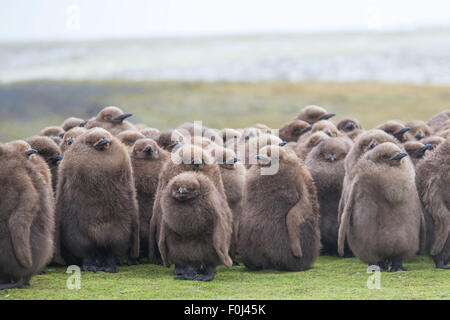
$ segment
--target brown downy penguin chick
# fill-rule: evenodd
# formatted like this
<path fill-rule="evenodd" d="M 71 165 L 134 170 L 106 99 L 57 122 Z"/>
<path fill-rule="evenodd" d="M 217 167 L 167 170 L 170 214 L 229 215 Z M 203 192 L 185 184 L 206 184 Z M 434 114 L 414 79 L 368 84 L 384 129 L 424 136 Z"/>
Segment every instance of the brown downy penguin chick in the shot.
<path fill-rule="evenodd" d="M 72 128 L 79 127 L 86 121 L 84 120 L 79 118 L 73 117 L 69 117 L 71 118 L 67 118 L 61 125 L 61 128 L 66 132 L 72 129 Z"/>
<path fill-rule="evenodd" d="M 341 195 L 343 182 L 345 174 L 344 161 L 351 147 L 351 143 L 345 138 L 336 138 L 338 137 L 325 140 L 312 149 L 306 158 L 305 163 L 308 168 L 315 183 L 320 208 L 319 223 L 322 247 L 321 253 L 325 255 L 337 255 L 338 226 L 338 208 Z"/>
<path fill-rule="evenodd" d="M 444 122 L 450 119 L 450 110 L 445 110 L 441 112 L 429 119 L 426 124 L 430 127 L 433 132 L 434 132 L 438 131 Z"/>
<path fill-rule="evenodd" d="M 222 129 L 220 133 L 223 139 L 223 144 L 224 146 L 228 144 L 226 143 L 231 143 L 231 140 L 235 145 L 238 142 L 242 135 L 242 133 L 237 130 L 229 128 L 224 128 L 226 129 Z"/>
<path fill-rule="evenodd" d="M 70 148 L 74 141 L 88 130 L 82 127 L 74 127 L 65 133 L 64 136 L 63 140 L 60 145 L 60 149 L 63 154 L 67 151 L 68 148 Z"/>
<path fill-rule="evenodd" d="M 433 145 L 429 144 L 424 145 L 422 142 L 416 141 L 408 141 L 404 143 L 404 147 L 415 167 L 418 163 L 418 162 L 422 160 L 427 150 L 429 150 L 432 146 Z"/>
<path fill-rule="evenodd" d="M 318 256 L 320 249 L 320 232 L 318 224 L 319 210 L 314 183 L 305 165 L 297 158 L 280 147 L 271 145 L 261 149 L 257 165 L 253 165 L 247 173 L 244 191 L 243 213 L 239 223 L 238 244 L 238 251 L 246 267 L 252 270 L 269 269 L 292 271 L 299 271 L 309 269 Z M 276 173 L 263 171 L 268 170 L 270 166 L 278 166 Z"/>
<path fill-rule="evenodd" d="M 100 127 L 89 130 L 75 141 L 70 149 L 66 151 L 64 160 L 60 164 L 56 209 L 60 229 L 61 255 L 67 263 L 81 265 L 83 270 L 95 271 L 100 270 L 107 272 L 118 272 L 117 261 L 127 256 L 132 259 L 137 259 L 139 255 L 139 215 L 132 169 L 130 157 L 126 149 L 111 133 Z"/>
<path fill-rule="evenodd" d="M 235 261 L 235 254 L 237 241 L 237 237 L 240 217 L 242 213 L 242 199 L 245 180 L 246 169 L 242 162 L 237 158 L 235 153 L 230 149 L 224 148 L 220 146 L 215 146 L 211 151 L 211 153 L 219 167 L 224 188 L 227 201 L 233 216 L 233 234 L 230 252 L 231 258 Z M 238 263 L 233 262 L 233 264 L 238 265 Z"/>
<path fill-rule="evenodd" d="M 150 223 L 149 252 L 149 262 L 159 264 L 161 261 L 158 246 L 157 246 L 159 237 L 161 218 L 161 199 L 162 193 L 171 179 L 182 172 L 191 171 L 201 172 L 211 179 L 212 183 L 215 184 L 216 188 L 223 197 L 223 200 L 226 204 L 226 198 L 222 180 L 219 168 L 212 157 L 209 152 L 198 146 L 185 144 L 187 145 L 182 145 L 171 153 L 169 160 L 165 162 L 160 174 L 153 210 L 153 215 Z M 184 271 L 177 268 L 176 273 Z"/>
<path fill-rule="evenodd" d="M 296 119 L 305 121 L 311 124 L 313 124 L 321 120 L 327 120 L 335 116 L 337 114 L 333 113 L 328 113 L 324 108 L 314 105 L 310 105 L 303 108 L 298 115 Z"/>
<path fill-rule="evenodd" d="M 139 131 L 145 130 L 145 129 L 149 128 L 146 124 L 140 123 L 136 124 L 135 123 L 135 128 Z"/>
<path fill-rule="evenodd" d="M 110 107 L 106 107 L 99 112 L 96 117 L 91 119 L 83 126 L 87 129 L 98 127 L 102 128 L 110 132 L 114 135 L 116 135 L 123 131 L 130 130 L 137 130 L 135 126 L 126 120 L 125 120 L 133 115 L 130 113 L 125 113 L 119 108 L 112 106 L 108 106 Z"/>
<path fill-rule="evenodd" d="M 137 197 L 139 207 L 140 231 L 140 258 L 148 257 L 148 250 L 149 228 L 150 222 L 153 212 L 153 207 L 158 184 L 159 175 L 165 162 L 170 158 L 169 153 L 160 148 L 154 140 L 149 138 L 137 140 L 131 153 L 131 160 L 133 168 Z"/>
<path fill-rule="evenodd" d="M 399 141 L 402 143 L 408 141 L 408 136 L 405 134 L 411 129 L 399 121 L 395 120 L 390 120 L 382 124 L 375 128 L 381 130 L 382 130 L 389 134 L 393 136 Z"/>
<path fill-rule="evenodd" d="M 437 135 L 445 139 L 446 139 L 450 138 L 450 129 L 446 129 L 448 130 L 440 131 L 438 132 Z"/>
<path fill-rule="evenodd" d="M 184 272 L 175 278 L 179 280 L 187 280 L 210 281 L 214 279 L 217 265 L 232 266 L 232 261 L 229 252 L 232 234 L 232 214 L 222 195 L 208 177 L 199 172 L 184 172 L 171 179 L 168 185 L 163 191 L 161 200 L 162 220 L 158 244 L 164 265 L 168 267 L 173 263 L 179 269 L 183 269 Z"/>
<path fill-rule="evenodd" d="M 400 271 L 406 271 L 402 264 L 404 260 L 413 256 L 425 246 L 425 224 L 421 206 L 415 184 L 415 172 L 411 162 L 403 158 L 408 155 L 398 146 L 390 142 L 380 144 L 367 153 L 359 160 L 354 169 L 354 178 L 351 185 L 348 199 L 342 215 L 339 230 L 338 248 L 339 254 L 343 255 L 345 239 L 356 257 L 370 265 L 378 265 L 382 271 L 386 271 L 391 263 L 391 272 Z"/>
<path fill-rule="evenodd" d="M 54 126 L 52 127 L 47 127 L 43 129 L 39 135 L 40 136 L 45 136 L 51 138 L 58 146 L 61 142 L 65 132 L 61 127 Z"/>
<path fill-rule="evenodd" d="M 54 251 L 54 232 L 55 228 L 54 213 L 54 202 L 51 189 L 42 176 L 39 169 L 35 167 L 34 162 L 28 159 L 35 157 L 36 150 L 30 149 L 29 145 L 23 142 L 21 143 L 0 144 L 0 182 L 2 186 L 2 196 L 0 200 L 0 290 L 19 288 L 28 284 L 31 277 L 41 272 L 50 261 Z M 51 175 L 47 167 L 47 175 Z"/>
<path fill-rule="evenodd" d="M 179 146 L 183 140 L 183 138 L 182 134 L 175 129 L 176 130 L 168 130 L 161 132 L 161 133 L 156 139 L 156 141 L 161 148 L 166 151 L 171 152 L 174 148 Z"/>
<path fill-rule="evenodd" d="M 390 142 L 395 144 L 403 150 L 403 147 L 399 141 L 391 135 L 381 130 L 377 129 L 373 129 L 365 132 L 356 140 L 354 144 L 351 148 L 345 160 L 344 167 L 345 165 L 345 175 L 343 183 L 343 189 L 341 198 L 339 206 L 339 218 L 342 214 L 343 210 L 349 190 L 348 189 L 354 176 L 353 173 L 353 169 L 361 157 L 367 152 L 374 148 L 378 145 L 383 143 Z"/>
<path fill-rule="evenodd" d="M 201 126 L 194 123 L 183 123 L 183 124 L 177 127 L 176 130 L 177 130 L 183 135 L 187 137 L 191 138 L 195 136 L 201 136 L 206 138 L 219 145 L 223 145 L 223 139 L 221 135 L 213 129 L 209 128 L 205 126 Z"/>
<path fill-rule="evenodd" d="M 254 164 L 258 162 L 255 157 L 258 154 L 260 149 L 268 145 L 277 145 L 281 147 L 287 144 L 282 140 L 278 137 L 274 135 L 264 133 L 257 136 L 254 136 L 248 140 L 246 140 L 244 144 L 240 144 L 236 153 L 237 157 L 243 160 L 244 165 L 247 170 Z"/>
<path fill-rule="evenodd" d="M 132 130 L 125 130 L 127 131 L 123 131 L 117 135 L 117 137 L 121 143 L 122 143 L 130 150 L 132 150 L 133 146 L 137 140 L 146 138 L 143 134 L 138 131 Z"/>
<path fill-rule="evenodd" d="M 161 133 L 159 129 L 153 128 L 146 128 L 139 131 L 146 137 L 152 138 L 155 142 Z"/>
<path fill-rule="evenodd" d="M 255 124 L 251 127 L 254 128 L 259 129 L 262 133 L 269 134 L 273 134 L 272 129 L 266 125 L 264 124 L 258 123 L 256 124 Z"/>
<path fill-rule="evenodd" d="M 308 132 L 312 129 L 312 125 L 305 121 L 299 120 L 294 120 L 294 121 L 287 123 L 280 128 L 279 131 L 279 135 L 280 139 L 289 143 L 290 142 L 297 142 L 301 136 Z"/>
<path fill-rule="evenodd" d="M 439 129 L 438 133 L 439 132 L 445 131 L 450 129 L 450 119 L 447 120 L 443 123 Z"/>
<path fill-rule="evenodd" d="M 435 149 L 439 144 L 445 141 L 445 139 L 441 137 L 437 136 L 430 136 L 430 137 L 423 139 L 422 143 L 425 145 L 426 144 L 431 144 L 431 146 L 429 149 L 430 151 Z"/>
<path fill-rule="evenodd" d="M 320 120 L 312 125 L 311 131 L 306 135 L 310 135 L 320 131 L 324 132 L 326 134 L 331 137 L 344 136 L 331 121 L 327 120 Z"/>
<path fill-rule="evenodd" d="M 300 159 L 305 160 L 309 152 L 317 145 L 326 139 L 327 139 L 331 138 L 328 135 L 321 131 L 320 131 L 308 136 L 305 140 L 299 139 L 302 140 L 298 142 L 294 149 L 296 154 Z"/>
<path fill-rule="evenodd" d="M 348 137 L 352 139 L 352 141 L 355 141 L 358 136 L 364 132 L 364 128 L 363 127 L 356 119 L 352 118 L 343 118 L 337 125 L 337 129 L 340 131 L 345 133 Z"/>
<path fill-rule="evenodd" d="M 427 154 L 423 160 L 417 165 L 416 172 L 416 179 L 417 187 L 424 211 L 425 219 L 427 226 L 427 239 L 426 252 L 433 260 L 437 268 L 446 269 L 450 269 L 448 265 L 450 261 L 450 161 L 450 139 L 442 143 L 432 152 Z"/>
<path fill-rule="evenodd" d="M 419 141 L 430 136 L 431 134 L 431 129 L 426 125 L 424 121 L 418 120 L 414 120 L 406 123 L 406 127 L 408 127 L 411 129 L 407 132 L 408 140 L 412 141 L 415 140 Z"/>
<path fill-rule="evenodd" d="M 31 148 L 38 151 L 38 155 L 42 157 L 48 165 L 50 169 L 51 173 L 52 181 L 52 187 L 54 192 L 56 192 L 56 189 L 58 177 L 58 169 L 60 161 L 63 159 L 59 146 L 52 140 L 48 137 L 42 136 L 37 136 L 26 139 L 26 142 L 30 144 Z"/>

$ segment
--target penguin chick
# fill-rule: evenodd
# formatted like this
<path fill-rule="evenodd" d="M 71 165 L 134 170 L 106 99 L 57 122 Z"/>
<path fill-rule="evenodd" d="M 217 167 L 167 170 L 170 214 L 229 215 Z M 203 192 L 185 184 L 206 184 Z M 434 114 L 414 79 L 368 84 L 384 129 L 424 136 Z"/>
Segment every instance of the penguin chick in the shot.
<path fill-rule="evenodd" d="M 298 139 L 300 140 L 294 148 L 295 152 L 300 159 L 304 160 L 312 149 L 312 148 L 316 146 L 326 139 L 328 139 L 331 137 L 321 131 L 319 131 L 312 134 L 309 136 L 304 140 L 302 139 Z"/>
<path fill-rule="evenodd" d="M 101 128 L 93 128 L 78 138 L 66 152 L 60 167 L 57 194 L 56 210 L 58 223 L 57 234 L 60 240 L 61 250 L 61 255 L 67 263 L 81 265 L 84 271 L 93 271 L 118 272 L 117 263 L 123 258 L 136 259 L 139 255 L 139 215 L 132 169 L 130 157 L 125 147 L 109 132 Z"/>
<path fill-rule="evenodd" d="M 2 198 L 0 202 L 0 290 L 19 288 L 29 283 L 31 277 L 41 272 L 50 261 L 54 251 L 54 205 L 52 192 L 39 170 L 31 159 L 37 150 L 30 149 L 28 144 L 22 141 L 18 143 L 0 144 L 0 181 L 2 185 Z"/>
<path fill-rule="evenodd" d="M 292 271 L 299 271 L 309 269 L 318 256 L 320 248 L 320 233 L 318 223 L 319 211 L 314 183 L 305 165 L 294 156 L 278 146 L 271 145 L 261 149 L 258 157 L 258 164 L 252 166 L 247 173 L 244 190 L 243 211 L 239 224 L 238 243 L 238 251 L 246 267 L 252 270 L 269 269 Z M 263 169 L 278 165 L 278 171 L 274 174 L 265 174 Z"/>
<path fill-rule="evenodd" d="M 450 269 L 448 265 L 450 258 L 450 200 L 449 196 L 450 192 L 450 139 L 448 139 L 436 147 L 434 151 L 426 154 L 424 158 L 416 167 L 416 184 L 423 207 L 427 229 L 427 239 L 426 252 L 433 260 L 437 268 L 444 269 Z"/>
<path fill-rule="evenodd" d="M 338 137 L 325 140 L 312 149 L 306 158 L 305 163 L 316 185 L 320 211 L 319 220 L 319 225 L 321 233 L 322 254 L 327 255 L 337 255 L 338 225 L 338 208 L 341 195 L 343 182 L 345 174 L 344 161 L 351 147 L 351 143 L 347 139 Z"/>
<path fill-rule="evenodd" d="M 405 134 L 411 129 L 399 121 L 395 120 L 390 120 L 376 127 L 376 129 L 382 130 L 391 135 L 395 137 L 396 139 L 402 143 L 408 141 L 408 136 Z"/>
<path fill-rule="evenodd" d="M 445 139 L 441 137 L 437 136 L 430 136 L 430 137 L 423 139 L 422 143 L 425 145 L 427 144 L 431 144 L 431 146 L 429 149 L 429 151 L 435 150 L 436 147 L 441 143 L 445 141 Z"/>
<path fill-rule="evenodd" d="M 398 146 L 393 143 L 387 142 L 376 146 L 359 160 L 354 169 L 354 178 L 350 187 L 349 196 L 342 215 L 339 229 L 338 246 L 339 254 L 343 255 L 345 239 L 356 257 L 370 265 L 378 265 L 382 271 L 386 271 L 391 263 L 391 272 L 400 271 L 406 271 L 402 264 L 404 260 L 413 256 L 424 247 L 425 239 L 425 224 L 421 206 L 414 180 L 415 176 L 414 168 L 411 162 L 403 158 L 408 155 Z"/>
<path fill-rule="evenodd" d="M 418 141 L 408 141 L 404 143 L 404 147 L 415 167 L 417 165 L 419 161 L 421 161 L 425 154 L 427 150 L 428 150 L 433 146 L 430 144 L 424 145 L 424 144 Z"/>
<path fill-rule="evenodd" d="M 440 128 L 444 122 L 450 119 L 450 110 L 445 110 L 441 112 L 429 119 L 426 124 L 430 127 L 433 133 L 437 132 Z"/>
<path fill-rule="evenodd" d="M 148 257 L 148 250 L 149 228 L 150 222 L 153 212 L 153 207 L 159 179 L 159 175 L 165 162 L 169 159 L 169 154 L 158 146 L 156 142 L 149 138 L 137 140 L 133 147 L 131 154 L 131 159 L 139 208 L 140 244 L 140 258 Z"/>
<path fill-rule="evenodd" d="M 130 151 L 132 148 L 136 141 L 140 139 L 144 139 L 145 137 L 143 134 L 138 131 L 132 130 L 125 130 L 127 131 L 123 131 L 117 135 L 117 137 L 121 143 L 123 143 Z"/>
<path fill-rule="evenodd" d="M 146 128 L 139 131 L 146 137 L 151 138 L 156 141 L 158 138 L 161 132 L 158 129 L 154 128 Z"/>
<path fill-rule="evenodd" d="M 82 135 L 88 130 L 83 127 L 74 127 L 66 132 L 62 141 L 60 145 L 60 149 L 63 154 L 69 149 L 76 139 Z"/>
<path fill-rule="evenodd" d="M 280 128 L 279 131 L 279 136 L 283 141 L 290 142 L 297 142 L 299 139 L 299 137 L 310 131 L 312 129 L 312 125 L 305 121 L 299 120 L 294 120 L 294 121 L 287 123 Z"/>
<path fill-rule="evenodd" d="M 355 141 L 358 136 L 364 132 L 364 128 L 363 127 L 356 119 L 352 118 L 343 118 L 337 125 L 337 129 L 342 132 L 346 134 L 352 141 Z"/>
<path fill-rule="evenodd" d="M 51 172 L 52 184 L 53 191 L 56 192 L 56 189 L 58 177 L 58 169 L 60 161 L 63 159 L 59 146 L 52 140 L 48 137 L 42 136 L 37 136 L 26 139 L 26 142 L 30 144 L 31 148 L 32 148 L 38 151 L 38 155 L 42 157 L 45 161 L 49 167 Z"/>
<path fill-rule="evenodd" d="M 431 130 L 423 121 L 419 120 L 414 120 L 406 123 L 406 127 L 408 127 L 411 129 L 407 132 L 408 140 L 411 140 L 409 141 L 415 140 L 419 141 L 430 136 L 431 134 Z"/>
<path fill-rule="evenodd" d="M 66 132 L 72 129 L 72 128 L 79 127 L 86 121 L 84 120 L 79 118 L 73 117 L 69 117 L 71 118 L 67 118 L 61 125 L 61 128 Z"/>
<path fill-rule="evenodd" d="M 324 108 L 314 105 L 310 105 L 303 108 L 298 115 L 296 119 L 305 121 L 311 124 L 313 124 L 321 120 L 327 120 L 335 116 L 337 114 L 333 113 L 328 113 Z"/>
<path fill-rule="evenodd" d="M 125 120 L 133 115 L 130 113 L 124 113 L 120 108 L 112 106 L 104 108 L 98 113 L 96 117 L 89 120 L 84 127 L 87 129 L 98 127 L 102 128 L 108 131 L 114 135 L 116 135 L 123 131 L 130 130 L 137 130 L 134 125 Z"/>
<path fill-rule="evenodd" d="M 184 172 L 171 179 L 167 187 L 163 192 L 161 201 L 162 207 L 162 219 L 161 230 L 158 243 L 164 265 L 168 267 L 174 263 L 178 270 L 183 270 L 182 274 L 178 274 L 176 279 L 189 280 L 210 281 L 214 279 L 216 266 L 221 265 L 232 266 L 232 261 L 228 252 L 230 247 L 232 232 L 232 214 L 222 196 L 208 177 L 198 172 Z"/>

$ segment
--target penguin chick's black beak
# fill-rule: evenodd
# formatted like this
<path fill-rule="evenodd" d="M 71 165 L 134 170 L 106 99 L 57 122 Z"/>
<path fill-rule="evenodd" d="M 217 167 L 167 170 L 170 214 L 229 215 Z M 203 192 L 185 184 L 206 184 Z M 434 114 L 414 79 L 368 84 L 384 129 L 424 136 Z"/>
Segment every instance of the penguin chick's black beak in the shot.
<path fill-rule="evenodd" d="M 55 165 L 53 164 L 57 164 L 59 161 L 63 160 L 63 156 L 59 155 L 55 157 L 49 159 L 49 163 Z"/>
<path fill-rule="evenodd" d="M 147 154 L 151 154 L 153 151 L 153 149 L 151 145 L 148 146 L 142 151 Z"/>
<path fill-rule="evenodd" d="M 264 163 L 269 163 L 270 161 L 271 160 L 267 158 L 267 157 L 259 155 L 255 155 L 255 158 L 258 160 L 260 160 Z"/>
<path fill-rule="evenodd" d="M 329 159 L 332 163 L 333 162 L 336 160 L 334 156 L 335 155 L 331 155 Z"/>
<path fill-rule="evenodd" d="M 420 132 L 414 137 L 419 140 L 420 140 L 424 138 L 424 134 L 421 132 Z"/>
<path fill-rule="evenodd" d="M 178 190 L 178 194 L 183 195 L 185 195 L 187 193 L 185 189 L 180 187 Z"/>
<path fill-rule="evenodd" d="M 335 116 L 337 114 L 333 113 L 329 113 L 325 115 L 320 118 L 320 120 L 327 120 Z"/>
<path fill-rule="evenodd" d="M 114 119 L 114 120 L 118 121 L 122 121 L 126 119 L 127 118 L 131 117 L 133 114 L 130 113 L 126 113 L 122 115 Z"/>
<path fill-rule="evenodd" d="M 396 161 L 401 159 L 409 155 L 406 153 L 400 153 L 398 154 L 392 158 L 390 159 L 392 160 L 396 160 Z"/>
<path fill-rule="evenodd" d="M 310 126 L 306 128 L 302 131 L 301 131 L 300 135 L 302 135 L 310 131 L 311 131 L 313 126 L 311 124 Z"/>
<path fill-rule="evenodd" d="M 283 141 L 279 143 L 279 146 L 282 147 L 288 143 L 285 141 Z"/>
<path fill-rule="evenodd" d="M 239 161 L 240 161 L 240 159 L 236 157 L 234 158 L 233 159 L 233 163 L 235 163 Z"/>
<path fill-rule="evenodd" d="M 85 127 L 85 126 L 88 122 L 88 120 L 86 120 L 82 122 L 79 126 L 80 127 Z"/>
<path fill-rule="evenodd" d="M 38 153 L 38 151 L 34 149 L 31 149 L 29 150 L 25 153 L 27 157 L 29 157 L 33 154 Z"/>
<path fill-rule="evenodd" d="M 330 130 L 326 130 L 325 133 L 326 134 L 331 137 L 331 135 L 332 135 Z"/>
<path fill-rule="evenodd" d="M 110 143 L 111 142 L 107 139 L 104 139 L 100 141 L 96 144 L 95 143 L 95 147 L 98 149 L 101 149 L 106 145 Z"/>
<path fill-rule="evenodd" d="M 350 131 L 355 129 L 356 128 L 356 124 L 355 126 L 354 122 L 350 122 L 346 125 L 345 129 Z"/>
<path fill-rule="evenodd" d="M 405 133 L 411 129 L 408 127 L 404 127 L 404 128 L 400 130 L 396 133 L 394 133 L 394 136 L 401 136 Z"/>
<path fill-rule="evenodd" d="M 424 145 L 420 150 L 419 148 L 419 153 L 423 155 L 424 154 L 426 150 L 430 149 L 432 146 L 432 144 L 428 144 Z"/>
<path fill-rule="evenodd" d="M 61 135 L 60 133 L 60 138 L 64 138 L 65 134 L 66 133 L 62 133 Z"/>
<path fill-rule="evenodd" d="M 69 138 L 66 140 L 68 145 L 71 145 L 73 143 L 73 139 L 71 138 Z"/>

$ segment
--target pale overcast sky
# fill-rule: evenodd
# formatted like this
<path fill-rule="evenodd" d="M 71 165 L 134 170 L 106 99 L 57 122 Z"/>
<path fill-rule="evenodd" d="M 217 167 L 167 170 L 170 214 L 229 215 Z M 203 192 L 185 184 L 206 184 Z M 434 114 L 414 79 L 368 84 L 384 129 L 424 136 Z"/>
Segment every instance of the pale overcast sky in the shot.
<path fill-rule="evenodd" d="M 412 29 L 422 27 L 450 25 L 450 1 L 444 0 L 297 0 L 138 0 L 0 0 L 0 41 L 48 40 L 59 39 L 67 40 L 93 38 L 116 38 L 174 35 L 260 33 L 275 32 L 315 32 L 320 31 Z"/>

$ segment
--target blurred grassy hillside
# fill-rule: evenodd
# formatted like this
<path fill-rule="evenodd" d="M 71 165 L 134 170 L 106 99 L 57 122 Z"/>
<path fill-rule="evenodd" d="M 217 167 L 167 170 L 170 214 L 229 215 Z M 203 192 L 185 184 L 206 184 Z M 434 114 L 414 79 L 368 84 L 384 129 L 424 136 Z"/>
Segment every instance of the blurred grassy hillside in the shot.
<path fill-rule="evenodd" d="M 309 104 L 320 105 L 338 114 L 335 120 L 350 116 L 359 119 L 366 128 L 371 128 L 389 119 L 409 120 L 416 119 L 426 120 L 450 106 L 450 86 L 367 83 L 228 83 L 178 82 L 140 82 L 110 81 L 94 82 L 34 81 L 3 85 L 0 85 L 0 141 L 22 138 L 38 133 L 45 126 L 58 125 L 69 116 L 88 118 L 96 114 L 105 105 L 117 105 L 125 111 L 135 113 L 132 121 L 163 129 L 171 128 L 185 121 L 202 120 L 204 125 L 219 128 L 228 127 L 241 128 L 257 123 L 264 123 L 275 128 L 294 118 L 302 107 Z"/>

